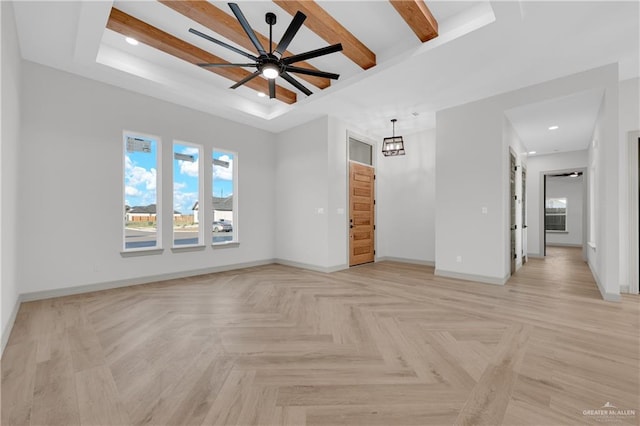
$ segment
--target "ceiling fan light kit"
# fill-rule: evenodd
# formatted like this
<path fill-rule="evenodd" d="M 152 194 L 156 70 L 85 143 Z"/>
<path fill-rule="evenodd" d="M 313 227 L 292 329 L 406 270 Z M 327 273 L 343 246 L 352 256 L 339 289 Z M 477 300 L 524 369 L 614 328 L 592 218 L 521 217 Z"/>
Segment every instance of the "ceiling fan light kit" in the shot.
<path fill-rule="evenodd" d="M 276 95 L 276 89 L 275 78 L 281 77 L 301 92 L 308 96 L 313 93 L 289 73 L 307 75 L 338 80 L 339 74 L 332 73 L 294 66 L 293 64 L 344 50 L 340 43 L 314 50 L 286 57 L 282 56 L 306 19 L 306 15 L 298 11 L 289 25 L 277 46 L 273 50 L 272 28 L 276 21 L 276 15 L 270 12 L 266 14 L 265 20 L 269 27 L 269 52 L 264 48 L 239 7 L 236 3 L 227 3 L 258 52 L 258 57 L 194 29 L 190 27 L 189 32 L 235 52 L 253 61 L 249 63 L 202 63 L 197 65 L 203 67 L 241 67 L 256 68 L 255 72 L 234 84 L 230 89 L 234 89 L 261 75 L 269 82 L 269 97 L 273 99 Z"/>

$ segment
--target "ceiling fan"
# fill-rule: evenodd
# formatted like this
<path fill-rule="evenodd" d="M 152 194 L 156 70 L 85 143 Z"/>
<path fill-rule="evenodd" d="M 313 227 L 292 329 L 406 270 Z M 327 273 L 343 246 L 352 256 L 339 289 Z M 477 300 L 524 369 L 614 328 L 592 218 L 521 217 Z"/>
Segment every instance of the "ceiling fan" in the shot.
<path fill-rule="evenodd" d="M 230 2 L 229 6 L 258 52 L 259 56 L 253 55 L 194 29 L 190 27 L 189 32 L 242 55 L 255 62 L 247 63 L 201 63 L 196 65 L 203 67 L 244 67 L 257 68 L 257 70 L 233 85 L 230 89 L 235 89 L 241 86 L 260 75 L 264 76 L 269 82 L 269 98 L 275 98 L 276 87 L 275 80 L 278 76 L 284 79 L 303 93 L 308 96 L 312 94 L 310 90 L 288 73 L 302 74 L 331 79 L 339 79 L 339 74 L 298 67 L 291 64 L 337 52 L 343 49 L 340 43 L 307 52 L 286 57 L 282 57 L 291 42 L 306 19 L 306 15 L 298 11 L 275 49 L 273 49 L 272 34 L 272 27 L 276 22 L 276 15 L 270 12 L 266 14 L 265 19 L 269 27 L 269 51 L 266 50 L 257 37 L 238 5 Z"/>

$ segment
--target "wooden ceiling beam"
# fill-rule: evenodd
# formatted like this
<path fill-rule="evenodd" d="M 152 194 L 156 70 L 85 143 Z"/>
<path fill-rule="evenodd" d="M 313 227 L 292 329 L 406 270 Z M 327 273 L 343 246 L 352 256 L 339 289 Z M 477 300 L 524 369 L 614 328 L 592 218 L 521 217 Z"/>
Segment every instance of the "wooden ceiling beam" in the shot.
<path fill-rule="evenodd" d="M 202 63 L 227 63 L 227 61 L 188 43 L 176 37 L 135 18 L 113 7 L 106 27 L 125 36 L 134 38 L 140 42 L 193 64 Z M 251 73 L 241 68 L 205 68 L 210 71 L 236 82 L 246 77 Z M 277 86 L 276 98 L 288 104 L 294 104 L 297 99 L 296 93 L 281 86 Z M 258 76 L 244 85 L 264 93 L 269 93 L 268 81 Z"/>
<path fill-rule="evenodd" d="M 392 5 L 405 21 L 423 43 L 437 37 L 438 35 L 438 23 L 423 0 L 389 0 Z"/>
<path fill-rule="evenodd" d="M 362 68 L 366 70 L 376 65 L 376 58 L 375 54 L 319 5 L 311 0 L 274 0 L 272 1 L 293 16 L 298 10 L 305 14 L 307 18 L 304 25 L 330 44 L 342 43 L 343 49 L 342 53 Z"/>
<path fill-rule="evenodd" d="M 235 17 L 225 12 L 207 1 L 197 0 L 183 0 L 179 1 L 171 0 L 157 0 L 162 4 L 200 24 L 218 34 L 234 42 L 255 54 L 255 48 L 239 23 Z M 321 89 L 329 87 L 331 83 L 329 79 L 319 77 L 303 75 L 297 75 L 301 78 Z M 264 47 L 268 50 L 269 43 L 269 39 L 253 29 L 256 35 Z M 298 63 L 304 68 L 318 70 L 307 62 Z M 283 55 L 284 57 L 294 55 L 287 50 Z M 278 41 L 274 39 L 274 48 Z"/>

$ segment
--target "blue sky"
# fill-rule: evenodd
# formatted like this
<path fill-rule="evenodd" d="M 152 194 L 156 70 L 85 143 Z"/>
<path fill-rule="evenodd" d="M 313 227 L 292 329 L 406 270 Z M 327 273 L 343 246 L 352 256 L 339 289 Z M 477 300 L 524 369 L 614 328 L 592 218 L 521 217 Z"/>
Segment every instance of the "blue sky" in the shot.
<path fill-rule="evenodd" d="M 157 152 L 157 142 L 149 139 L 145 139 L 151 148 L 150 152 L 142 152 L 126 150 L 125 161 L 125 204 L 132 207 L 137 206 L 144 206 L 156 203 L 157 163 L 156 164 Z"/>
<path fill-rule="evenodd" d="M 125 159 L 125 203 L 130 206 L 144 206 L 156 203 L 157 149 L 157 142 L 150 139 L 145 139 L 150 145 L 150 152 L 126 152 Z M 173 159 L 173 201 L 174 209 L 184 214 L 192 214 L 192 206 L 198 198 L 198 176 L 199 172 L 198 165 L 199 149 L 185 144 L 174 144 L 174 152 L 194 156 L 195 162 Z M 225 197 L 232 195 L 233 189 L 233 171 L 234 155 L 214 150 L 213 158 L 229 162 L 229 167 L 214 165 L 212 171 L 213 176 L 212 187 L 214 196 Z"/>

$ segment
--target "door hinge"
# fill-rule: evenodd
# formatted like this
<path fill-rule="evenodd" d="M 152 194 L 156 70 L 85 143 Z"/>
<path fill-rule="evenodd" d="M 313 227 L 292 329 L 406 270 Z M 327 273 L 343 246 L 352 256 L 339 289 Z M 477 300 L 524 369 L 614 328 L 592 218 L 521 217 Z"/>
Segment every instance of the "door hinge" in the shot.
<path fill-rule="evenodd" d="M 373 178 L 375 180 L 376 180 L 376 176 L 374 173 Z"/>
<path fill-rule="evenodd" d="M 376 230 L 376 225 L 373 225 L 373 230 Z"/>
<path fill-rule="evenodd" d="M 376 200 L 373 200 L 373 204 L 375 205 L 376 204 Z"/>
<path fill-rule="evenodd" d="M 376 253 L 375 249 L 373 252 L 374 256 Z"/>
<path fill-rule="evenodd" d="M 513 256 L 514 256 L 514 259 L 517 259 L 517 255 L 515 252 Z"/>

